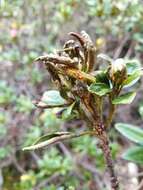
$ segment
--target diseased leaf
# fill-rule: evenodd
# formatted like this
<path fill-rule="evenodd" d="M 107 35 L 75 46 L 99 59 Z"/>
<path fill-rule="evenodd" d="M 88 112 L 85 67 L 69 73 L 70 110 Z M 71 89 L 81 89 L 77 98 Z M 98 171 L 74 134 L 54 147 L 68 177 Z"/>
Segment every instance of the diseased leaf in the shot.
<path fill-rule="evenodd" d="M 132 103 L 132 102 L 134 99 L 136 95 L 136 92 L 129 92 L 123 95 L 119 96 L 112 100 L 112 104 L 128 104 Z"/>
<path fill-rule="evenodd" d="M 126 160 L 130 161 L 143 165 L 143 146 L 135 146 L 133 147 L 128 149 L 122 156 L 122 158 L 124 158 Z"/>
<path fill-rule="evenodd" d="M 98 96 L 102 96 L 110 92 L 111 92 L 111 90 L 109 86 L 107 84 L 103 83 L 93 83 L 93 85 L 92 83 L 88 89 L 91 93 L 94 93 L 98 95 Z"/>
<path fill-rule="evenodd" d="M 65 139 L 71 136 L 72 133 L 66 132 L 55 132 L 57 133 L 47 134 L 42 136 L 33 143 L 33 145 L 23 148 L 23 150 L 32 150 L 40 148 L 42 148 L 49 145 L 57 142 L 61 140 L 63 140 L 63 138 Z"/>
<path fill-rule="evenodd" d="M 50 145 L 61 141 L 64 140 L 78 137 L 89 134 L 92 134 L 92 130 L 91 132 L 89 131 L 84 131 L 86 132 L 82 132 L 78 134 L 67 132 L 57 132 L 52 134 L 48 134 L 41 137 L 36 141 L 33 145 L 26 147 L 23 148 L 23 151 L 28 150 L 33 150 L 45 147 L 45 146 L 49 146 Z"/>
<path fill-rule="evenodd" d="M 136 71 L 129 76 L 128 77 L 123 83 L 124 87 L 129 87 L 135 84 L 140 78 L 140 77 L 143 73 L 141 70 L 138 70 Z"/>
<path fill-rule="evenodd" d="M 136 143 L 143 145 L 143 129 L 140 129 L 140 128 L 133 125 L 128 124 L 124 123 L 117 123 L 115 126 L 115 127 L 119 132 L 130 140 Z"/>
<path fill-rule="evenodd" d="M 71 133 L 67 132 L 55 132 L 55 133 L 43 135 L 44 136 L 39 137 L 39 139 L 38 139 L 32 144 L 35 145 L 46 140 L 48 140 L 55 137 L 63 135 L 67 134 L 66 135 Z"/>

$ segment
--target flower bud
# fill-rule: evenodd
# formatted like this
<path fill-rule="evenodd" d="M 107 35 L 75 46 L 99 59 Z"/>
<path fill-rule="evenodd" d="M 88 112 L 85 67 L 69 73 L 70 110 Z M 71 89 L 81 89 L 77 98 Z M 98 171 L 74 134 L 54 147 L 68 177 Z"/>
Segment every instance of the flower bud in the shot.
<path fill-rule="evenodd" d="M 123 59 L 120 58 L 112 62 L 108 72 L 109 72 L 109 77 L 112 82 L 117 85 L 121 85 L 123 82 L 127 77 L 126 64 L 125 64 Z"/>

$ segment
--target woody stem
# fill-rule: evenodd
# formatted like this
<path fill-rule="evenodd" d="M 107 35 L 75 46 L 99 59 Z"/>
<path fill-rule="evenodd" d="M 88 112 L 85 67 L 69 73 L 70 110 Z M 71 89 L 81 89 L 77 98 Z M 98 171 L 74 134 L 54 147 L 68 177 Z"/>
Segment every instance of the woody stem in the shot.
<path fill-rule="evenodd" d="M 105 131 L 102 133 L 103 134 L 99 136 L 100 144 L 101 147 L 104 155 L 104 159 L 105 159 L 108 170 L 110 177 L 110 179 L 112 190 L 117 190 L 119 189 L 119 185 L 117 177 L 114 170 L 114 165 L 112 159 L 111 153 L 109 145 L 109 140 L 107 135 Z"/>
<path fill-rule="evenodd" d="M 117 177 L 114 170 L 114 164 L 113 162 L 111 153 L 109 145 L 109 139 L 107 134 L 106 129 L 103 123 L 98 115 L 97 116 L 97 117 L 94 123 L 93 128 L 97 133 L 96 135 L 97 135 L 99 140 L 100 146 L 103 152 L 104 156 L 104 157 L 108 171 L 109 175 L 110 175 L 110 179 L 112 190 L 119 190 L 119 185 Z"/>

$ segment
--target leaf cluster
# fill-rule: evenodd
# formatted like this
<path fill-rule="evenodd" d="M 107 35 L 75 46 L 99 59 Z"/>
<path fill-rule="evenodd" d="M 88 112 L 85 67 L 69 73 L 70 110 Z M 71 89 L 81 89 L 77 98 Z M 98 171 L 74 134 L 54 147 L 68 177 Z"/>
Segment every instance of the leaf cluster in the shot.
<path fill-rule="evenodd" d="M 57 137 L 57 132 L 52 136 L 46 135 L 46 138 L 40 138 L 43 140 L 42 143 L 38 141 L 30 147 L 23 148 L 29 150 L 39 148 L 64 139 L 76 137 L 87 134 L 93 134 L 98 136 L 102 131 L 104 129 L 97 128 L 96 123 L 99 124 L 101 119 L 104 124 L 107 128 L 111 123 L 115 108 L 116 105 L 123 104 L 130 104 L 136 96 L 136 91 L 129 91 L 122 93 L 122 90 L 126 89 L 130 87 L 136 83 L 140 78 L 142 74 L 142 70 L 138 64 L 130 62 L 120 58 L 115 60 L 112 59 L 106 55 L 102 54 L 96 55 L 96 48 L 93 42 L 88 34 L 84 30 L 80 34 L 72 32 L 69 35 L 73 38 L 65 42 L 62 50 L 58 50 L 54 53 L 38 57 L 36 60 L 41 62 L 45 64 L 46 68 L 50 74 L 52 79 L 57 86 L 57 90 L 52 90 L 46 91 L 43 95 L 39 101 L 35 101 L 35 105 L 40 108 L 44 109 L 57 107 L 61 108 L 60 112 L 62 116 L 69 117 L 73 115 L 77 117 L 82 118 L 87 121 L 87 125 L 90 127 L 90 131 L 84 132 L 80 134 L 65 134 L 58 133 L 61 135 Z M 103 106 L 105 102 L 107 96 L 109 107 L 109 113 L 103 121 Z M 97 65 L 97 57 L 101 59 L 105 62 L 107 62 L 106 66 L 100 70 Z M 96 126 L 92 126 L 94 120 Z"/>

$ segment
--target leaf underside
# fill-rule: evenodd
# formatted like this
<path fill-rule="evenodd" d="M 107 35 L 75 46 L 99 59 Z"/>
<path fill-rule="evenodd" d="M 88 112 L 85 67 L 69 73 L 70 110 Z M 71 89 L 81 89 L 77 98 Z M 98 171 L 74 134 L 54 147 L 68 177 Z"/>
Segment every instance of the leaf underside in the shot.
<path fill-rule="evenodd" d="M 52 106 L 64 105 L 66 103 L 65 99 L 62 98 L 59 91 L 55 90 L 48 90 L 50 91 L 46 91 L 43 95 L 40 101 L 47 105 Z"/>

